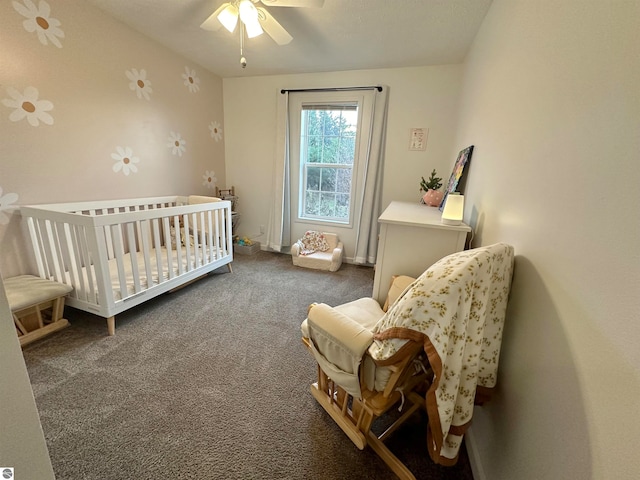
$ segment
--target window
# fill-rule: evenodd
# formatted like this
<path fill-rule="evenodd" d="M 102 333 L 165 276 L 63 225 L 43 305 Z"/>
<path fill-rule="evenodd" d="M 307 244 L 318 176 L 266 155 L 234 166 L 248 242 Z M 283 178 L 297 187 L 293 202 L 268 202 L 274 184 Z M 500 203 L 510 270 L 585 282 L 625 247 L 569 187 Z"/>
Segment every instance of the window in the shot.
<path fill-rule="evenodd" d="M 300 149 L 299 218 L 311 220 L 322 220 L 349 223 L 353 193 L 354 160 L 356 155 L 356 141 L 358 122 L 358 107 L 356 103 L 333 103 L 320 105 L 302 104 L 300 123 Z"/>
<path fill-rule="evenodd" d="M 288 105 L 288 134 L 290 188 L 289 192 L 290 234 L 294 241 L 308 230 L 339 231 L 341 239 L 355 243 L 362 210 L 368 148 L 371 136 L 371 124 L 374 92 L 350 91 L 297 92 L 290 95 Z"/>

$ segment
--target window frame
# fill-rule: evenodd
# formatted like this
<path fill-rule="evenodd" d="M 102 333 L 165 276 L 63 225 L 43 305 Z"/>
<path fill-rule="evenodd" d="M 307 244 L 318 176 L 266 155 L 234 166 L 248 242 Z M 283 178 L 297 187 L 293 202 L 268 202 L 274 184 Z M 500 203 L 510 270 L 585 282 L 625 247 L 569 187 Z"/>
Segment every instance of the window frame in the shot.
<path fill-rule="evenodd" d="M 359 193 L 364 186 L 363 175 L 366 171 L 366 148 L 371 129 L 370 112 L 372 107 L 362 92 L 336 91 L 306 92 L 297 94 L 289 103 L 290 133 L 290 140 L 291 196 L 291 219 L 293 223 L 317 225 L 321 227 L 330 225 L 348 228 L 352 228 L 359 223 L 360 206 Z M 352 165 L 351 184 L 348 220 L 318 216 L 304 216 L 303 208 L 306 189 L 306 177 L 303 170 L 301 138 L 302 128 L 302 114 L 304 106 L 336 106 L 357 105 L 357 129 L 355 137 L 354 160 Z M 330 164 L 322 163 L 317 166 L 341 167 L 347 164 Z"/>

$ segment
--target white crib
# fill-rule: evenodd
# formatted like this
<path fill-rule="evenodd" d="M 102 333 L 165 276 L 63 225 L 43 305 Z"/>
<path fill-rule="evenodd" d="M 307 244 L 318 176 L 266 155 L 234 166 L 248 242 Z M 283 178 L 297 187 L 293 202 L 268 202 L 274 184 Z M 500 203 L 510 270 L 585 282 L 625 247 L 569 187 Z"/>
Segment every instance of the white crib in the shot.
<path fill-rule="evenodd" d="M 72 286 L 73 290 L 66 301 L 68 305 L 106 318 L 110 336 L 115 333 L 115 315 L 165 292 L 178 288 L 224 265 L 230 270 L 233 259 L 231 202 L 212 197 L 190 196 L 166 196 L 160 197 L 91 202 L 22 206 L 21 213 L 28 228 L 40 277 Z"/>

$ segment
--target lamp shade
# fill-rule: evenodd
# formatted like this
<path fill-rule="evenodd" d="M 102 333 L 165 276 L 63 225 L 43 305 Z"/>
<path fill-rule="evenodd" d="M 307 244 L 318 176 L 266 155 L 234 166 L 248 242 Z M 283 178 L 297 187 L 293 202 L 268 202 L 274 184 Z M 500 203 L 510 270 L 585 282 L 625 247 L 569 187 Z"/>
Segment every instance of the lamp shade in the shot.
<path fill-rule="evenodd" d="M 263 33 L 263 30 L 260 25 L 258 12 L 253 3 L 249 0 L 242 0 L 239 5 L 239 13 L 241 21 L 244 23 L 248 38 L 253 38 Z"/>
<path fill-rule="evenodd" d="M 447 197 L 441 220 L 442 223 L 448 225 L 459 225 L 462 223 L 464 206 L 464 196 L 457 193 L 450 193 Z"/>
<path fill-rule="evenodd" d="M 220 22 L 229 32 L 233 32 L 237 24 L 238 18 L 238 11 L 235 6 L 230 4 L 220 12 L 217 17 Z"/>

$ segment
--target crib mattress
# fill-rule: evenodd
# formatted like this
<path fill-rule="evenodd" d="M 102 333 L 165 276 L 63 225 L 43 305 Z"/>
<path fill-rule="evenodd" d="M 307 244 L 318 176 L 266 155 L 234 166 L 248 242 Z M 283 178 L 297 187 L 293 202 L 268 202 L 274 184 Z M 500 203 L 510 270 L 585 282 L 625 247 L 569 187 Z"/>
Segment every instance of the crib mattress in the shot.
<path fill-rule="evenodd" d="M 211 263 L 219 258 L 224 258 L 228 253 L 221 251 L 219 256 L 216 251 L 204 250 L 199 246 L 197 253 L 192 246 L 189 257 L 187 256 L 184 247 L 181 253 L 181 262 L 179 262 L 177 250 L 160 247 L 159 249 L 151 248 L 149 252 L 149 263 L 150 283 L 148 276 L 144 255 L 138 251 L 135 255 L 128 253 L 122 256 L 123 283 L 121 282 L 117 259 L 108 260 L 109 273 L 114 301 L 118 301 L 145 290 L 179 275 Z M 95 269 L 83 267 L 82 272 L 83 282 L 74 281 L 70 272 L 65 272 L 66 283 L 75 286 L 75 290 L 72 295 L 80 300 L 98 304 L 99 302 Z M 139 288 L 136 288 L 134 269 L 137 265 Z M 157 256 L 158 252 L 160 256 L 160 269 L 158 265 Z M 123 296 L 122 284 L 124 285 L 125 292 Z"/>

